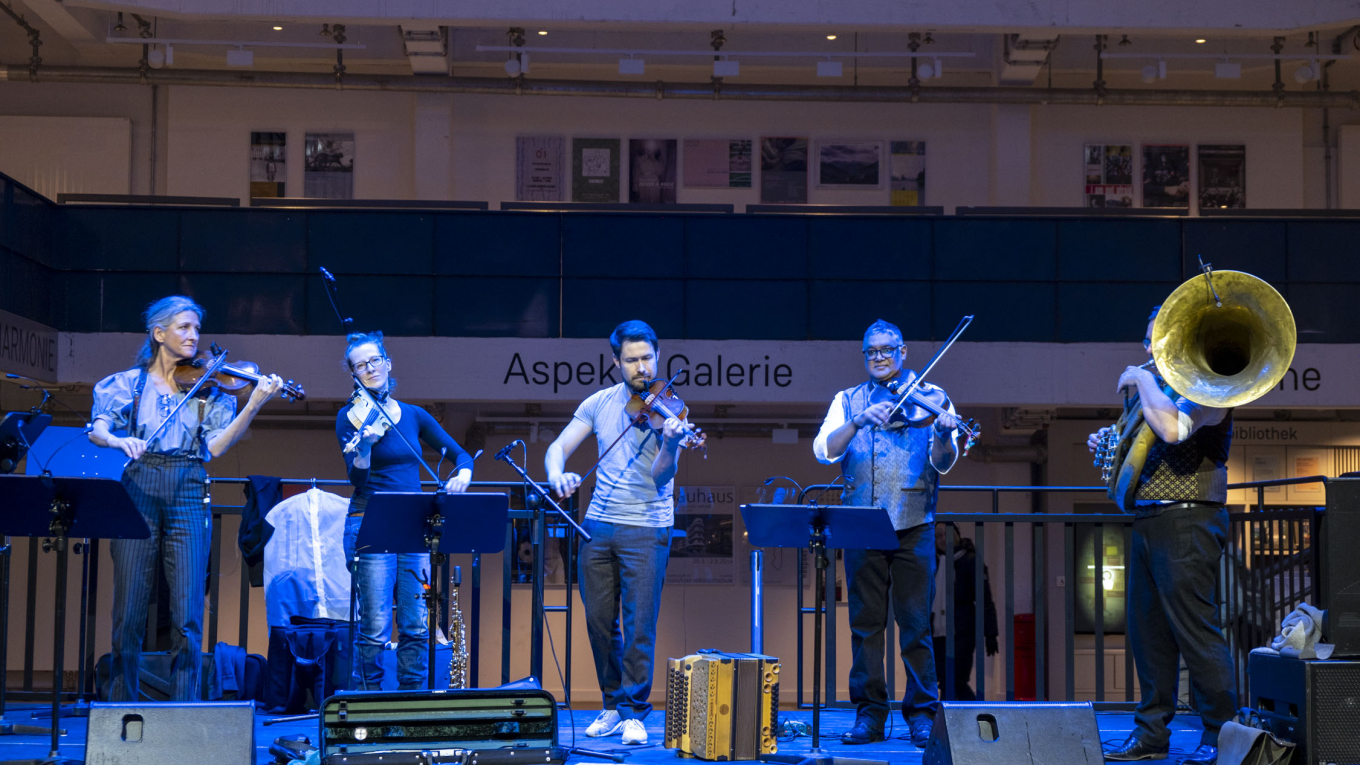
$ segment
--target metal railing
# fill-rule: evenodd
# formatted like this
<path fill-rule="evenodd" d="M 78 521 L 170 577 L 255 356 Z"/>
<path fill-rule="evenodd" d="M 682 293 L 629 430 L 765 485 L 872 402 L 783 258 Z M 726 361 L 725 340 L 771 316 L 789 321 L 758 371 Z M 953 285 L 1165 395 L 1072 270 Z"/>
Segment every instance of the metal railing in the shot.
<path fill-rule="evenodd" d="M 1130 709 L 1136 704 L 1134 660 L 1126 642 L 1123 652 L 1123 699 L 1111 698 L 1106 688 L 1107 620 L 1124 627 L 1124 614 L 1106 614 L 1106 581 L 1127 565 L 1135 516 L 1122 513 L 1000 513 L 1001 493 L 1086 493 L 1104 495 L 1105 486 L 939 486 L 941 492 L 991 493 L 990 513 L 935 513 L 936 523 L 972 524 L 975 553 L 973 661 L 977 699 L 987 699 L 987 659 L 985 648 L 986 527 L 1004 525 L 1001 586 L 1003 594 L 996 606 L 1003 653 L 995 658 L 1005 665 L 1005 700 L 1077 700 L 1077 628 L 1092 635 L 1095 706 L 1101 709 Z M 1220 620 L 1233 656 L 1239 699 L 1250 698 L 1247 656 L 1254 647 L 1268 645 L 1282 618 L 1301 601 L 1315 598 L 1321 551 L 1318 545 L 1319 508 L 1266 509 L 1266 488 L 1324 483 L 1327 477 L 1314 477 L 1230 484 L 1229 489 L 1256 489 L 1255 509 L 1229 513 L 1229 529 L 1219 586 Z M 1017 697 L 1015 627 L 1015 525 L 1029 525 L 1034 635 L 1034 694 Z M 1060 695 L 1048 684 L 1048 525 L 1062 525 L 1063 687 Z M 945 651 L 944 676 L 939 678 L 943 699 L 956 699 L 955 571 L 951 564 L 944 571 Z M 849 702 L 836 699 L 837 631 L 834 607 L 828 607 L 824 635 L 824 669 L 822 698 L 828 707 L 852 708 Z M 804 620 L 816 610 L 806 604 L 803 557 L 801 550 L 798 565 L 796 690 L 798 708 L 810 708 L 804 700 Z M 889 613 L 885 633 L 887 694 L 895 708 L 897 663 L 894 641 L 895 621 Z M 836 604 L 835 576 L 827 576 L 824 603 Z M 1113 543 L 1121 549 L 1118 563 L 1107 562 L 1101 548 Z M 805 487 L 799 501 L 812 493 L 842 488 L 831 483 Z M 946 534 L 943 561 L 954 560 L 954 536 Z M 1090 588 L 1090 608 L 1079 608 L 1083 589 Z M 1094 570 L 1094 576 L 1084 577 L 1086 567 Z"/>

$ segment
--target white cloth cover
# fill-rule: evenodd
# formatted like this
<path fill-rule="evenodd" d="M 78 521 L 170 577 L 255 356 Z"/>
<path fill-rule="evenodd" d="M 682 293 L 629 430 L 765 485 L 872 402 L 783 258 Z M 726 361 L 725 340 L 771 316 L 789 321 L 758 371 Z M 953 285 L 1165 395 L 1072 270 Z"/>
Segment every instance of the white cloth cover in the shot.
<path fill-rule="evenodd" d="M 1269 648 L 1257 648 L 1252 651 L 1278 654 L 1290 658 L 1309 660 L 1316 659 L 1327 660 L 1334 652 L 1334 645 L 1320 642 L 1323 617 L 1322 611 L 1306 603 L 1302 603 L 1282 620 L 1280 634 L 1274 637 Z"/>
<path fill-rule="evenodd" d="M 293 615 L 348 620 L 350 579 L 344 553 L 343 542 L 348 499 L 314 488 L 306 492 L 286 499 L 274 506 L 264 519 L 275 529 L 264 551 L 264 584 L 268 623 L 271 627 L 287 625 Z"/>

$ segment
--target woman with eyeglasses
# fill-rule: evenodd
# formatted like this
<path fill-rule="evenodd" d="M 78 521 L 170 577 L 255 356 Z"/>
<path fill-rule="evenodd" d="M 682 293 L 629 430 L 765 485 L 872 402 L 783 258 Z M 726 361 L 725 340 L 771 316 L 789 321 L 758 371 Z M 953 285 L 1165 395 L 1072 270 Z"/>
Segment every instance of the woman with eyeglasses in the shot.
<path fill-rule="evenodd" d="M 429 463 L 450 462 L 455 469 L 445 485 L 446 492 L 464 492 L 472 480 L 471 461 L 466 452 L 424 408 L 397 401 L 390 396 L 397 385 L 391 374 L 393 363 L 386 351 L 381 332 L 349 334 L 345 359 L 346 368 L 388 412 L 400 434 L 390 432 L 384 417 L 368 411 L 359 393 L 337 414 L 336 431 L 353 489 L 344 539 L 347 560 L 354 560 L 358 534 L 370 499 L 376 491 L 421 491 L 420 461 L 408 446 L 424 443 L 440 455 Z M 396 592 L 396 624 L 399 635 L 397 653 L 398 681 L 402 690 L 424 688 L 427 676 L 428 630 L 422 583 L 430 581 L 429 554 L 366 554 L 360 549 L 356 572 L 358 591 L 356 688 L 364 690 L 379 690 L 383 672 L 378 661 L 393 624 L 393 588 Z"/>

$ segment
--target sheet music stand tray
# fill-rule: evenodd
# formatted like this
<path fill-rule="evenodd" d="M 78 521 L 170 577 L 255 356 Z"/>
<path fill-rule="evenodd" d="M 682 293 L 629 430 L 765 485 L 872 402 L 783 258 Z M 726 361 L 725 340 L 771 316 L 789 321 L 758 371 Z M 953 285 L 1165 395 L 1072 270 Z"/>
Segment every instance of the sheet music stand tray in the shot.
<path fill-rule="evenodd" d="M 0 475 L 0 496 L 6 497 L 7 512 L 0 516 L 0 534 L 12 536 L 54 537 L 43 541 L 43 551 L 56 550 L 57 556 L 56 596 L 54 637 L 51 746 L 47 761 L 60 761 L 58 720 L 60 716 L 61 679 L 63 672 L 68 555 L 68 541 L 71 537 L 94 539 L 146 539 L 151 535 L 144 519 L 119 481 L 106 478 L 78 478 Z"/>
<path fill-rule="evenodd" d="M 811 548 L 815 565 L 813 702 L 812 749 L 805 755 L 765 755 L 761 761 L 802 765 L 886 765 L 886 761 L 835 756 L 820 748 L 820 734 L 822 629 L 824 609 L 824 578 L 829 567 L 828 549 L 898 549 L 899 542 L 886 511 L 879 507 L 757 504 L 747 504 L 740 507 L 751 545 L 755 547 Z"/>
<path fill-rule="evenodd" d="M 427 688 L 434 690 L 435 640 L 435 604 L 440 603 L 439 578 L 436 574 L 448 554 L 495 553 L 504 550 L 509 504 L 509 494 L 480 492 L 451 494 L 437 490 L 433 492 L 376 492 L 365 509 L 365 520 L 375 516 L 382 519 L 378 524 L 362 524 L 355 544 L 356 554 L 427 553 L 431 555 L 430 580 L 426 591 L 428 630 Z M 351 575 L 351 598 L 350 641 L 353 646 L 357 593 L 357 571 Z M 358 651 L 351 651 L 353 663 Z"/>

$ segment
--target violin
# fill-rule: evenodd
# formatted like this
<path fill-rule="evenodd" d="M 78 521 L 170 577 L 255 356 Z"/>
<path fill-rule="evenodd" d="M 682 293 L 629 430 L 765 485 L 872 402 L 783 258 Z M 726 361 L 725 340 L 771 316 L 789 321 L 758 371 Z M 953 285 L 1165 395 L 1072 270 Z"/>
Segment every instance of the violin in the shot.
<path fill-rule="evenodd" d="M 652 430 L 659 434 L 663 431 L 665 422 L 669 419 L 674 418 L 680 421 L 685 435 L 681 442 L 682 448 L 699 448 L 703 450 L 706 458 L 706 435 L 698 427 L 687 421 L 688 409 L 684 402 L 676 395 L 668 380 L 658 379 L 648 382 L 645 392 L 634 391 L 632 396 L 625 405 L 625 411 L 630 417 L 635 427 Z"/>
<path fill-rule="evenodd" d="M 906 385 L 901 380 L 890 380 L 881 388 L 875 388 L 870 400 L 871 405 L 885 401 L 890 403 L 897 401 L 897 405 L 884 428 L 893 429 L 904 427 L 923 427 L 932 426 L 938 416 L 948 412 L 950 401 L 943 390 L 935 387 L 925 388 L 914 387 L 899 401 L 888 396 L 901 396 Z M 961 420 L 958 428 L 968 437 L 962 450 L 965 456 L 981 436 L 981 429 L 972 418 L 965 422 Z"/>
<path fill-rule="evenodd" d="M 234 396 L 238 401 L 238 407 L 243 406 L 257 384 L 263 379 L 257 364 L 247 361 L 224 363 L 212 370 L 214 359 L 224 353 L 213 343 L 211 357 L 200 348 L 193 358 L 179 361 L 174 370 L 174 379 L 181 391 L 189 391 L 202 380 L 203 384 L 199 388 L 199 395 L 213 387 Z M 305 400 L 306 394 L 302 386 L 289 379 L 281 387 L 280 396 L 286 400 L 294 402 Z M 207 380 L 203 379 L 211 370 L 213 374 Z"/>
<path fill-rule="evenodd" d="M 401 411 L 399 403 L 388 395 L 379 400 L 378 395 L 369 390 L 367 395 L 357 387 L 350 399 L 350 408 L 347 415 L 350 422 L 357 430 L 343 448 L 343 453 L 348 454 L 356 450 L 361 442 L 366 429 L 372 426 L 384 435 L 392 426 L 401 420 Z M 376 402 L 388 416 L 384 418 L 376 407 Z"/>

